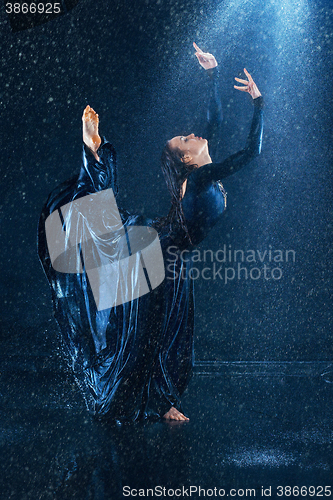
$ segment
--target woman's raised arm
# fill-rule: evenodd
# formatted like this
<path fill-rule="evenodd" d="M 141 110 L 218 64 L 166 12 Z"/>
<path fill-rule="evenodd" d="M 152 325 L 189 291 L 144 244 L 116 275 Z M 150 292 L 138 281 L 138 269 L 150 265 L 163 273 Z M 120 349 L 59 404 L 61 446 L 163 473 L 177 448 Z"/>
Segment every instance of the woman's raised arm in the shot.
<path fill-rule="evenodd" d="M 200 133 L 208 142 L 211 157 L 214 158 L 218 157 L 219 146 L 222 135 L 222 131 L 223 113 L 221 99 L 219 89 L 219 71 L 218 64 L 215 58 L 211 53 L 203 52 L 194 41 L 193 46 L 196 51 L 195 54 L 200 65 L 205 69 L 209 79 L 208 105 L 206 119 L 206 124 Z"/>
<path fill-rule="evenodd" d="M 230 175 L 238 171 L 249 163 L 259 155 L 261 151 L 263 128 L 263 99 L 258 88 L 250 74 L 244 69 L 246 75 L 249 80 L 237 79 L 235 80 L 245 85 L 242 87 L 235 86 L 236 89 L 250 94 L 253 100 L 254 109 L 252 121 L 249 134 L 244 148 L 220 163 L 215 162 L 204 166 L 196 170 L 194 174 L 196 182 L 200 184 L 208 182 L 221 180 Z"/>

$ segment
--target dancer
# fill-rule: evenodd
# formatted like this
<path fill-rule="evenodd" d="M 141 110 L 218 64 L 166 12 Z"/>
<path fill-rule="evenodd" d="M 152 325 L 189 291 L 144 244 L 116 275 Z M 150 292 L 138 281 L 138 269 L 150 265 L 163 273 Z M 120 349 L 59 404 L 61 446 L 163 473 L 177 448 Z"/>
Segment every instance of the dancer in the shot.
<path fill-rule="evenodd" d="M 187 136 L 177 136 L 168 141 L 162 153 L 162 167 L 171 199 L 171 208 L 167 217 L 158 221 L 156 225 L 160 233 L 160 239 L 166 263 L 167 274 L 164 285 L 165 307 L 161 326 L 163 342 L 152 380 L 160 392 L 177 396 L 174 403 L 164 417 L 180 420 L 187 420 L 181 409 L 181 396 L 187 386 L 191 375 L 193 363 L 194 299 L 193 280 L 191 276 L 191 261 L 187 252 L 185 260 L 180 257 L 184 249 L 188 252 L 201 242 L 218 221 L 226 206 L 226 193 L 220 181 L 244 167 L 260 153 L 262 140 L 263 122 L 262 110 L 263 100 L 257 87 L 250 74 L 244 69 L 247 79 L 235 79 L 244 86 L 235 86 L 236 89 L 249 93 L 253 99 L 254 111 L 250 132 L 244 149 L 220 163 L 212 163 L 207 139 L 191 134 Z M 204 52 L 194 43 L 199 64 L 209 72 L 213 86 L 213 98 L 210 102 L 208 130 L 210 134 L 209 141 L 220 133 L 221 115 L 221 108 L 217 91 L 217 63 L 213 55 Z"/>
<path fill-rule="evenodd" d="M 193 368 L 193 338 L 194 318 L 193 281 L 190 277 L 191 261 L 180 259 L 180 252 L 185 249 L 190 252 L 206 235 L 222 215 L 226 204 L 226 194 L 220 181 L 246 165 L 260 153 L 262 134 L 262 100 L 261 95 L 251 76 L 245 69 L 246 79 L 235 79 L 244 86 L 235 88 L 249 93 L 253 99 L 254 111 L 250 133 L 244 149 L 220 163 L 212 163 L 207 138 L 196 137 L 192 134 L 187 136 L 176 136 L 168 142 L 162 154 L 162 167 L 173 202 L 168 215 L 150 223 L 158 230 L 165 263 L 166 277 L 162 284 L 147 295 L 110 309 L 98 312 L 85 273 L 77 274 L 59 273 L 52 268 L 45 237 L 45 221 L 52 212 L 65 204 L 88 194 L 111 188 L 117 194 L 116 158 L 114 148 L 98 132 L 98 115 L 88 106 L 83 113 L 83 133 L 84 145 L 83 164 L 79 176 L 59 186 L 50 196 L 43 210 L 39 226 L 39 255 L 52 289 L 55 316 L 59 324 L 70 364 L 90 410 L 94 415 L 125 421 L 153 416 L 182 421 L 188 420 L 182 409 L 181 396 L 188 384 Z M 221 105 L 218 93 L 218 73 L 216 60 L 211 54 L 205 53 L 194 44 L 198 61 L 209 74 L 211 94 L 208 117 L 208 139 L 215 138 L 221 124 Z M 150 222 L 119 209 L 123 226 L 146 225 Z"/>

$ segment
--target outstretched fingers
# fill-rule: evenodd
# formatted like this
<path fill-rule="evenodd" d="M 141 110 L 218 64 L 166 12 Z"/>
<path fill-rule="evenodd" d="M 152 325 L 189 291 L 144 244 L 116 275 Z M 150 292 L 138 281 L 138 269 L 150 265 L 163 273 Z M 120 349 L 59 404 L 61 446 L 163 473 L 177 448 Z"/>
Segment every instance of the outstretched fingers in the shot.
<path fill-rule="evenodd" d="M 249 92 L 249 85 L 250 85 L 249 81 L 248 81 L 235 77 L 235 80 L 240 83 L 244 84 L 246 86 L 242 86 L 244 87 L 234 85 L 234 87 L 235 89 L 247 92 Z"/>
<path fill-rule="evenodd" d="M 244 68 L 244 72 L 248 79 L 249 80 L 242 79 L 235 77 L 235 80 L 240 83 L 241 83 L 246 86 L 245 87 L 235 86 L 234 84 L 234 88 L 245 92 L 250 92 L 251 86 L 253 86 L 254 82 L 251 76 L 246 69 L 247 68 Z"/>
<path fill-rule="evenodd" d="M 240 83 L 244 85 L 243 87 L 234 85 L 234 88 L 241 91 L 249 93 L 253 99 L 255 99 L 261 96 L 261 94 L 259 90 L 252 77 L 246 69 L 244 67 L 244 72 L 248 79 L 249 80 L 246 80 L 235 77 L 235 80 Z"/>
<path fill-rule="evenodd" d="M 249 91 L 248 87 L 244 87 L 236 86 L 234 84 L 234 88 L 239 90 L 247 92 Z"/>
<path fill-rule="evenodd" d="M 193 42 L 193 47 L 194 47 L 196 51 L 195 55 L 197 58 L 199 62 L 206 62 L 209 60 L 205 57 L 205 53 L 199 48 L 195 42 Z"/>
<path fill-rule="evenodd" d="M 245 85 L 247 85 L 250 83 L 246 80 L 245 80 L 235 77 L 235 79 L 236 81 Z"/>
<path fill-rule="evenodd" d="M 198 46 L 195 42 L 193 42 L 193 46 L 195 49 L 199 54 L 203 54 L 204 53 Z"/>
<path fill-rule="evenodd" d="M 244 72 L 248 78 L 249 82 L 251 82 L 252 84 L 253 80 L 253 79 L 249 73 L 246 69 L 247 68 L 244 68 Z"/>

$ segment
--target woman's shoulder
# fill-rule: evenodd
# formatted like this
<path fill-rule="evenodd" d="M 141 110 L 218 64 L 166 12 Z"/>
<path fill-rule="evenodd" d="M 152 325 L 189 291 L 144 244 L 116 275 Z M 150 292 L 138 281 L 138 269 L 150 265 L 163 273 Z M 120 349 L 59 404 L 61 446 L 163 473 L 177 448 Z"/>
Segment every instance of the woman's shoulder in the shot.
<path fill-rule="evenodd" d="M 191 172 L 188 178 L 188 188 L 196 190 L 208 187 L 206 185 L 211 185 L 215 182 L 212 179 L 212 174 L 215 167 L 215 163 L 209 163 L 195 169 Z"/>

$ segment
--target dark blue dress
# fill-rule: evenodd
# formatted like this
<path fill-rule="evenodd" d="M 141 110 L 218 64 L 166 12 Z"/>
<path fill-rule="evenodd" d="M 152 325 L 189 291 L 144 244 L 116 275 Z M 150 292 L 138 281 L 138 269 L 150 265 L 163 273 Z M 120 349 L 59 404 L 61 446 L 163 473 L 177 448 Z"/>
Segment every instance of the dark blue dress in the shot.
<path fill-rule="evenodd" d="M 182 411 L 181 396 L 187 386 L 192 373 L 194 359 L 193 344 L 194 322 L 194 281 L 191 277 L 191 251 L 203 240 L 218 221 L 226 206 L 226 193 L 220 181 L 244 167 L 260 154 L 263 130 L 263 98 L 259 97 L 253 101 L 254 111 L 250 131 L 244 149 L 221 162 L 208 164 L 194 170 L 188 177 L 186 191 L 182 201 L 182 206 L 191 242 L 187 238 L 182 227 L 174 221 L 161 231 L 160 238 L 165 260 L 166 278 L 160 289 L 163 299 L 155 299 L 155 303 L 164 303 L 164 308 L 161 317 L 162 344 L 156 360 L 151 385 L 157 394 L 162 395 L 166 401 Z M 222 117 L 217 85 L 217 73 L 212 75 L 211 88 L 211 96 L 208 117 L 208 132 L 206 136 L 210 144 L 218 139 Z M 181 253 L 186 257 L 181 259 Z"/>
<path fill-rule="evenodd" d="M 230 175 L 246 165 L 260 153 L 263 123 L 262 116 L 262 97 L 254 101 L 254 113 L 250 132 L 244 149 L 220 163 L 208 164 L 192 172 L 188 178 L 186 191 L 182 204 L 187 226 L 191 237 L 191 245 L 176 221 L 167 228 L 162 229 L 159 236 L 164 257 L 166 276 L 162 284 L 144 296 L 110 309 L 98 311 L 85 272 L 76 274 L 59 273 L 52 266 L 46 241 L 45 221 L 53 211 L 78 198 L 110 188 L 117 194 L 116 157 L 113 147 L 104 138 L 98 153 L 101 161 L 96 161 L 88 148 L 84 147 L 82 168 L 79 175 L 60 185 L 51 193 L 42 211 L 38 231 L 38 254 L 51 287 L 55 319 L 59 324 L 65 355 L 90 411 L 94 415 L 120 421 L 133 421 L 151 416 L 161 417 L 173 406 L 182 411 L 181 397 L 191 377 L 193 365 L 194 296 L 193 281 L 190 276 L 191 262 L 180 259 L 180 252 L 185 249 L 190 251 L 202 241 L 219 219 L 225 207 L 225 191 L 218 181 Z M 210 97 L 207 139 L 212 140 L 219 133 L 222 115 L 218 89 L 217 70 L 210 72 Z M 118 207 L 123 226 L 146 225 L 151 222 L 127 212 Z M 174 256 L 170 263 L 170 248 Z"/>

